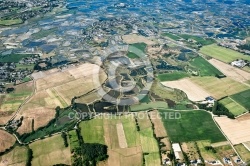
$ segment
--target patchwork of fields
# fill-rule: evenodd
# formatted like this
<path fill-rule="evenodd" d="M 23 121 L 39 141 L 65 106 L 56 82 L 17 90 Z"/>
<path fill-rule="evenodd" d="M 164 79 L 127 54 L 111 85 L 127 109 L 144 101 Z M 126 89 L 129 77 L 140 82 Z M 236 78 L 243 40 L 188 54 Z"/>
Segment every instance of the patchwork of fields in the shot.
<path fill-rule="evenodd" d="M 200 87 L 206 91 L 212 96 L 216 99 L 219 99 L 223 97 L 232 95 L 245 90 L 249 89 L 249 87 L 245 85 L 235 81 L 229 78 L 228 77 L 219 79 L 220 78 L 212 77 L 192 77 L 190 80 L 197 86 L 195 87 Z"/>
<path fill-rule="evenodd" d="M 54 69 L 44 72 L 32 73 L 35 80 L 36 90 L 35 94 L 24 104 L 20 111 L 17 115 L 16 119 L 19 119 L 22 115 L 24 119 L 22 125 L 17 129 L 20 134 L 31 132 L 33 127 L 35 131 L 40 127 L 45 126 L 48 122 L 54 118 L 55 114 L 55 108 L 58 106 L 64 108 L 70 105 L 72 100 L 75 96 L 79 96 L 84 94 L 94 89 L 99 87 L 106 79 L 106 75 L 104 71 L 97 65 L 87 63 L 61 71 Z M 98 78 L 97 80 L 93 78 L 94 76 Z"/>
<path fill-rule="evenodd" d="M 15 86 L 15 88 L 14 92 L 9 93 L 1 96 L 0 103 L 1 104 L 0 111 L 0 124 L 4 124 L 12 117 L 14 112 L 18 110 L 18 109 L 25 100 L 32 94 L 33 88 L 33 82 L 29 82 L 25 83 Z"/>
<path fill-rule="evenodd" d="M 243 113 L 247 112 L 247 111 L 244 107 L 233 100 L 229 97 L 227 97 L 223 99 L 218 102 L 222 104 L 232 113 L 233 113 L 233 115 L 237 116 Z"/>
<path fill-rule="evenodd" d="M 62 138 L 61 135 L 57 135 L 44 139 L 45 140 L 40 140 L 30 144 L 29 147 L 32 149 L 33 153 L 32 165 L 40 166 L 44 165 L 48 165 L 63 164 L 70 165 L 71 163 L 71 155 L 70 148 L 65 146 Z"/>
<path fill-rule="evenodd" d="M 116 165 L 142 165 L 143 157 L 143 153 L 147 153 L 149 154 L 144 156 L 146 165 L 155 165 L 155 163 L 160 164 L 160 159 L 159 150 L 157 142 L 153 136 L 152 124 L 151 124 L 150 120 L 145 117 L 149 117 L 145 114 L 142 119 L 138 118 L 139 132 L 136 126 L 135 118 L 132 114 L 130 115 L 119 116 L 114 116 L 106 115 L 102 117 L 97 117 L 93 120 L 81 122 L 80 125 L 81 130 L 81 134 L 85 143 L 95 143 L 106 144 L 108 147 L 108 153 L 109 157 L 106 163 L 111 166 Z M 120 131 L 121 128 L 124 131 Z"/>

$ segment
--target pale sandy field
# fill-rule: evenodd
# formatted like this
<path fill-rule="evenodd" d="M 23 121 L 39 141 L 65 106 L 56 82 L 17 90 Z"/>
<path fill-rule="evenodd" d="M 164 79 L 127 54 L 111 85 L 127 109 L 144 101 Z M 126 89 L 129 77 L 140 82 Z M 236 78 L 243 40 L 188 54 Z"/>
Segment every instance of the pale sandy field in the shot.
<path fill-rule="evenodd" d="M 182 80 L 173 81 L 169 81 L 161 82 L 163 85 L 169 87 L 179 89 L 185 92 L 190 100 L 195 101 L 201 101 L 205 99 L 206 97 L 211 96 L 211 94 L 207 92 L 207 91 L 200 87 L 199 86 L 188 79 L 180 79 Z"/>
<path fill-rule="evenodd" d="M 236 67 L 234 67 L 230 65 L 220 61 L 216 59 L 210 59 L 209 62 L 223 73 L 228 77 L 229 77 L 239 82 L 244 82 L 248 80 L 250 80 L 250 73 L 247 72 L 240 69 Z"/>
<path fill-rule="evenodd" d="M 241 120 L 235 119 L 230 119 L 226 117 L 215 117 L 215 119 L 218 124 L 222 130 L 228 138 L 234 145 L 249 141 L 250 141 L 250 119 Z"/>
<path fill-rule="evenodd" d="M 142 42 L 147 44 L 148 45 L 152 45 L 156 44 L 156 42 L 149 39 L 143 36 L 141 36 L 134 34 L 129 34 L 131 35 L 126 35 L 122 36 L 122 38 L 124 42 L 129 44 L 138 43 L 142 43 Z"/>

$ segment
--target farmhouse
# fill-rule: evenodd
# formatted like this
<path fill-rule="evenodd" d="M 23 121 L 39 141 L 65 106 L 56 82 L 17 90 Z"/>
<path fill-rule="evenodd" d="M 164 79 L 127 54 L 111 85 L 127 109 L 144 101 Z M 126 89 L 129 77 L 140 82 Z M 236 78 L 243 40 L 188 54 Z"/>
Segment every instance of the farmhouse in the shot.
<path fill-rule="evenodd" d="M 232 64 L 230 65 L 235 66 L 241 68 L 242 68 L 248 64 L 243 60 L 237 60 L 230 63 Z"/>

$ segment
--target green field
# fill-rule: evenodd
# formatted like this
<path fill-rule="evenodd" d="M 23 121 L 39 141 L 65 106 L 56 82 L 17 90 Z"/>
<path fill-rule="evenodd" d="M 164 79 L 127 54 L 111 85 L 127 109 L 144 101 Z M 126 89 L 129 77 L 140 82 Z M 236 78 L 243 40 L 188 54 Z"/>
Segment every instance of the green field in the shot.
<path fill-rule="evenodd" d="M 48 37 L 47 36 L 56 32 L 57 28 L 51 28 L 53 29 L 43 30 L 42 30 L 36 33 L 32 34 L 32 37 L 35 39 L 40 39 L 44 37 Z"/>
<path fill-rule="evenodd" d="M 127 141 L 128 147 L 132 147 L 137 146 L 140 144 L 140 139 L 139 134 L 136 127 L 135 121 L 133 117 L 130 117 L 126 118 L 122 118 L 122 122 L 125 135 Z"/>
<path fill-rule="evenodd" d="M 199 56 L 195 58 L 190 62 L 190 64 L 198 69 L 200 76 L 216 76 L 223 75 L 223 73 L 222 73 L 216 68 L 212 65 L 206 60 L 200 56 Z"/>
<path fill-rule="evenodd" d="M 159 150 L 158 145 L 156 140 L 153 136 L 153 130 L 151 127 L 149 128 L 144 129 L 139 132 L 140 134 L 140 138 L 142 147 L 142 151 L 145 153 L 149 153 L 158 152 Z"/>
<path fill-rule="evenodd" d="M 166 129 L 171 141 L 176 142 L 185 142 L 194 141 L 205 140 L 209 140 L 213 143 L 217 142 L 226 141 L 225 137 L 222 134 L 212 119 L 211 115 L 208 112 L 196 110 L 194 111 L 180 111 L 179 113 L 181 114 L 181 118 L 171 118 L 164 118 L 166 114 L 162 114 L 170 111 L 160 110 L 162 116 L 162 120 Z"/>
<path fill-rule="evenodd" d="M 132 52 L 128 52 L 127 54 L 127 58 L 128 57 L 132 59 L 140 58 L 138 55 Z"/>
<path fill-rule="evenodd" d="M 164 33 L 161 35 L 166 36 L 174 40 L 177 40 L 182 39 L 178 36 L 170 33 Z"/>
<path fill-rule="evenodd" d="M 65 147 L 63 139 L 60 134 L 48 138 L 31 143 L 29 146 L 32 149 L 33 153 L 32 165 L 40 166 L 44 165 L 48 165 L 63 164 L 70 165 L 71 163 L 71 154 L 70 149 L 69 147 Z"/>
<path fill-rule="evenodd" d="M 195 40 L 196 42 L 202 45 L 208 45 L 212 44 L 216 42 L 214 39 L 205 39 L 201 37 L 197 36 L 190 35 L 186 34 L 185 34 L 178 35 L 184 39 L 188 40 L 189 39 Z"/>
<path fill-rule="evenodd" d="M 25 70 L 25 69 L 32 70 L 33 70 L 35 65 L 33 64 L 27 64 L 29 65 L 21 64 L 16 64 L 16 69 Z"/>
<path fill-rule="evenodd" d="M 81 122 L 79 126 L 80 126 L 81 130 L 81 134 L 85 143 L 96 143 L 105 144 L 104 135 L 103 123 L 103 119 L 101 118 L 96 118 L 98 119 L 94 119 L 87 121 L 85 121 Z"/>
<path fill-rule="evenodd" d="M 20 61 L 21 59 L 32 56 L 31 54 L 12 54 L 8 55 L 0 56 L 0 62 L 7 63 L 8 62 L 12 62 L 16 63 Z"/>
<path fill-rule="evenodd" d="M 245 147 L 243 144 L 239 144 L 235 146 L 234 146 L 236 150 L 237 151 L 244 162 L 249 163 L 250 161 L 250 153 Z"/>
<path fill-rule="evenodd" d="M 144 43 L 136 43 L 129 45 L 127 57 L 128 55 L 128 57 L 134 59 L 132 58 L 137 58 L 144 57 L 145 55 L 145 50 L 147 45 Z"/>
<path fill-rule="evenodd" d="M 77 134 L 75 130 L 72 130 L 68 132 L 69 141 L 70 149 L 72 150 L 79 146 L 79 144 Z"/>
<path fill-rule="evenodd" d="M 245 108 L 230 98 L 228 97 L 225 98 L 219 101 L 219 103 L 223 104 L 230 112 L 236 116 L 240 115 L 241 114 L 242 114 L 247 111 Z"/>
<path fill-rule="evenodd" d="M 24 22 L 20 19 L 10 19 L 8 20 L 0 20 L 0 25 L 5 25 L 6 26 L 20 24 Z"/>
<path fill-rule="evenodd" d="M 168 108 L 168 104 L 166 102 L 156 101 L 157 102 L 142 103 L 135 105 L 131 105 L 130 107 L 132 112 L 133 111 L 143 111 L 153 109 L 161 108 L 163 109 Z"/>
<path fill-rule="evenodd" d="M 6 161 L 8 164 L 6 165 L 26 165 L 28 157 L 27 152 L 28 152 L 28 148 L 24 146 L 17 146 L 9 152 L 1 156 L 0 157 L 0 166 L 2 163 L 2 161 Z M 5 165 L 7 164 L 2 164 Z"/>
<path fill-rule="evenodd" d="M 172 81 L 184 78 L 189 76 L 190 75 L 184 72 L 171 72 L 173 73 L 168 73 L 160 74 L 158 75 L 158 79 L 161 81 Z"/>
<path fill-rule="evenodd" d="M 26 98 L 32 94 L 33 89 L 33 85 L 30 83 L 22 83 L 24 84 L 20 84 L 12 87 L 15 89 L 14 91 L 7 94 L 5 96 L 0 106 L 1 109 L 7 112 L 13 112 L 17 110 L 19 106 L 23 103 Z"/>
<path fill-rule="evenodd" d="M 144 156 L 145 158 L 145 165 L 148 166 L 154 166 L 161 165 L 161 163 L 160 156 L 158 152 L 154 153 L 150 153 Z"/>
<path fill-rule="evenodd" d="M 248 110 L 250 110 L 250 89 L 248 90 L 246 90 L 242 92 L 240 92 L 231 96 L 230 97 L 234 100 L 240 104 Z"/>
<path fill-rule="evenodd" d="M 222 61 L 228 63 L 233 61 L 237 59 L 242 59 L 249 60 L 250 62 L 250 56 L 244 55 L 243 54 L 233 50 L 219 46 L 215 45 L 217 44 L 213 44 L 211 45 L 205 46 L 200 49 L 200 52 L 205 55 L 209 56 Z"/>

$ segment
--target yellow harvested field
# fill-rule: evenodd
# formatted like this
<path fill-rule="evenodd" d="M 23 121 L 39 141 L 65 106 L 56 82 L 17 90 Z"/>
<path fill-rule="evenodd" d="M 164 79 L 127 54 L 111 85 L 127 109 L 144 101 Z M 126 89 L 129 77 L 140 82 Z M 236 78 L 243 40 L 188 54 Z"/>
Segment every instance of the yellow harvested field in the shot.
<path fill-rule="evenodd" d="M 216 117 L 214 118 L 220 127 L 221 129 L 228 138 L 232 143 L 234 145 L 242 143 L 249 141 L 250 141 L 250 128 L 246 126 L 250 126 L 250 119 L 241 120 L 235 119 L 230 119 L 226 117 Z"/>
<path fill-rule="evenodd" d="M 223 97 L 232 95 L 239 92 L 249 89 L 249 87 L 232 79 L 227 77 L 225 78 L 219 78 L 221 79 L 214 77 L 207 76 L 209 77 L 193 77 L 188 80 L 190 80 L 198 87 L 202 88 L 203 89 L 216 99 L 219 99 Z M 190 91 L 192 91 L 196 88 L 193 89 L 193 87 L 189 87 Z"/>
<path fill-rule="evenodd" d="M 14 136 L 3 130 L 0 130 L 0 152 L 4 152 L 5 150 L 11 148 L 9 147 L 13 146 L 16 140 Z"/>
<path fill-rule="evenodd" d="M 2 156 L 0 156 L 0 166 L 22 166 L 26 165 L 27 159 L 27 151 L 28 151 L 27 147 L 23 146 L 15 146 L 15 148 L 11 150 L 11 151 L 7 153 Z"/>
<path fill-rule="evenodd" d="M 169 81 L 161 82 L 163 85 L 172 88 L 179 89 L 185 92 L 190 100 L 195 101 L 201 101 L 205 99 L 206 97 L 211 96 L 211 94 L 199 86 L 196 85 L 198 84 L 193 83 L 190 79 L 186 78 L 185 79 L 181 79 L 176 81 Z"/>
<path fill-rule="evenodd" d="M 240 82 L 244 82 L 248 80 L 250 80 L 250 73 L 240 69 L 236 67 L 234 67 L 230 65 L 220 61 L 216 59 L 213 59 L 213 58 L 209 60 L 210 63 L 218 69 L 224 74 L 228 77 L 229 77 L 235 80 L 236 81 Z"/>
<path fill-rule="evenodd" d="M 134 34 L 129 34 L 131 35 L 126 35 L 122 36 L 122 38 L 124 42 L 129 44 L 138 43 L 144 43 L 148 45 L 152 45 L 156 44 L 156 42 L 152 40 L 149 39 L 149 38 L 142 36 Z"/>
<path fill-rule="evenodd" d="M 103 97 L 96 92 L 91 92 L 93 93 L 88 94 L 76 99 L 75 102 L 78 103 L 84 103 L 89 104 L 87 103 L 92 103 L 96 100 L 99 100 Z"/>
<path fill-rule="evenodd" d="M 33 165 L 39 166 L 46 165 L 51 165 L 62 164 L 71 165 L 71 154 L 70 149 L 69 147 L 65 147 L 64 144 L 63 137 L 62 139 L 61 135 L 56 135 L 45 139 L 34 142 L 29 145 L 33 152 L 32 166 Z"/>

